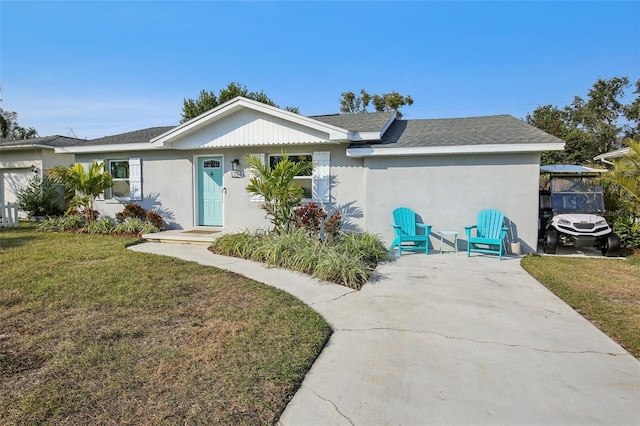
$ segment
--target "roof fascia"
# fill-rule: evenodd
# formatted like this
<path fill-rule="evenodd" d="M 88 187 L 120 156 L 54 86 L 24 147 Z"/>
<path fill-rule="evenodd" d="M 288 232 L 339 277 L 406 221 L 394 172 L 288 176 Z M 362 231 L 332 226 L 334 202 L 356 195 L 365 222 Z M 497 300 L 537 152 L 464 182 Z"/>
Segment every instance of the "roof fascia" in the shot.
<path fill-rule="evenodd" d="M 237 97 L 180 125 L 152 139 L 151 142 L 156 147 L 171 145 L 174 139 L 199 127 L 207 123 L 223 117 L 240 108 L 245 108 L 254 110 L 269 115 L 322 131 L 327 132 L 331 140 L 347 140 L 349 133 L 347 130 L 298 114 L 242 97 Z"/>
<path fill-rule="evenodd" d="M 564 143 L 537 143 L 533 144 L 499 144 L 477 145 L 448 146 L 436 147 L 417 147 L 397 148 L 363 147 L 347 148 L 346 156 L 353 158 L 376 157 L 404 156 L 427 155 L 468 154 L 516 153 L 550 151 L 560 151 L 564 149 Z"/>
<path fill-rule="evenodd" d="M 80 146 L 64 147 L 55 148 L 55 153 L 69 153 L 74 154 L 111 152 L 134 151 L 144 151 L 157 150 L 163 148 L 154 146 L 148 142 L 143 143 L 139 143 L 117 144 Z"/>
<path fill-rule="evenodd" d="M 36 144 L 32 144 L 31 145 L 27 145 L 5 146 L 0 146 L 0 150 L 16 150 L 39 149 L 47 149 L 54 150 L 55 148 L 51 146 L 45 145 Z"/>

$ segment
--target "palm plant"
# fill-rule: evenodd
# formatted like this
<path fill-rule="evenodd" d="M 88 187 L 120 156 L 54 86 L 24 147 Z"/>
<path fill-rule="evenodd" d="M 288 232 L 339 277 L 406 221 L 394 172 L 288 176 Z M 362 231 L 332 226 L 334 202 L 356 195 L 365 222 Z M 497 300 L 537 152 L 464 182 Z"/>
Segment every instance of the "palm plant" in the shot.
<path fill-rule="evenodd" d="M 95 217 L 95 211 L 94 206 L 96 198 L 107 189 L 113 187 L 113 178 L 108 172 L 104 171 L 104 162 L 98 162 L 94 159 L 85 171 L 83 164 L 77 163 L 71 167 L 57 166 L 47 171 L 54 181 L 60 184 L 65 188 L 70 199 L 68 213 L 79 209 L 86 217 L 88 223 L 91 223 Z"/>
<path fill-rule="evenodd" d="M 259 158 L 245 155 L 245 161 L 251 170 L 252 175 L 246 190 L 253 195 L 263 197 L 261 208 L 267 212 L 267 216 L 277 233 L 288 232 L 292 229 L 295 217 L 294 209 L 302 204 L 303 190 L 295 181 L 296 176 L 307 176 L 312 173 L 314 166 L 312 162 L 294 162 L 288 159 L 287 153 L 282 152 L 282 159 L 272 169 L 269 164 L 262 163 Z"/>
<path fill-rule="evenodd" d="M 610 174 L 610 180 L 622 188 L 633 200 L 632 203 L 636 206 L 636 212 L 639 205 L 640 207 L 640 143 L 630 139 L 626 141 L 630 148 L 629 153 L 623 157 L 613 161 L 614 167 Z"/>

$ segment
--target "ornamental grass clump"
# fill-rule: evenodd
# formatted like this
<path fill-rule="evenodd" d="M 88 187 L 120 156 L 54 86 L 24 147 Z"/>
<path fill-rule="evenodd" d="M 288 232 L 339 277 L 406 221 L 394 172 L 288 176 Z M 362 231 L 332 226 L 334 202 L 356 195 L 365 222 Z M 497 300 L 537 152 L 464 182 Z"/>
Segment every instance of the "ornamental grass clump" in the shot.
<path fill-rule="evenodd" d="M 103 234 L 138 235 L 153 233 L 158 232 L 164 229 L 164 222 L 162 216 L 155 212 L 146 210 L 139 206 L 134 204 L 128 204 L 121 213 L 116 214 L 116 220 L 108 217 L 97 218 L 97 211 L 94 211 L 94 220 L 88 221 L 84 215 L 77 212 L 65 214 L 65 216 L 48 219 L 39 224 L 36 229 L 42 232 L 57 232 L 72 231 L 94 235 Z"/>
<path fill-rule="evenodd" d="M 228 234 L 216 239 L 210 248 L 213 253 L 243 258 L 307 274 L 317 279 L 334 282 L 358 290 L 372 275 L 378 263 L 389 259 L 389 254 L 378 236 L 370 234 L 343 233 L 331 243 L 314 238 L 310 238 L 304 230 L 299 229 L 286 233 L 252 233 L 248 231 L 237 234 Z"/>
<path fill-rule="evenodd" d="M 75 230 L 83 228 L 87 223 L 84 215 L 76 214 L 69 214 L 64 216 L 56 217 L 45 220 L 37 225 L 36 230 L 42 232 L 61 232 Z"/>
<path fill-rule="evenodd" d="M 98 234 L 108 234 L 112 232 L 114 227 L 114 222 L 111 218 L 103 217 L 92 222 L 88 224 L 82 228 L 81 232 L 93 235 Z"/>

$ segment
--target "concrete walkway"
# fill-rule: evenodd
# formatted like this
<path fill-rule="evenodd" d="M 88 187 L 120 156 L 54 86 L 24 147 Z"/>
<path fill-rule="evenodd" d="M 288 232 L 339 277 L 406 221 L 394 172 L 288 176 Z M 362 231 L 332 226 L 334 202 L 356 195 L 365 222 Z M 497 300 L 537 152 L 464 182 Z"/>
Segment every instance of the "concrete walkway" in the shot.
<path fill-rule="evenodd" d="M 173 256 L 232 271 L 291 293 L 320 313 L 332 326 L 334 333 L 280 419 L 280 425 L 601 425 L 640 425 L 640 362 L 523 271 L 517 258 L 507 258 L 501 262 L 496 257 L 475 255 L 468 259 L 465 254 L 409 254 L 379 267 L 376 280 L 358 292 L 334 284 L 320 283 L 305 276 L 280 269 L 267 269 L 257 263 L 210 254 L 204 246 L 144 243 L 131 250 Z"/>

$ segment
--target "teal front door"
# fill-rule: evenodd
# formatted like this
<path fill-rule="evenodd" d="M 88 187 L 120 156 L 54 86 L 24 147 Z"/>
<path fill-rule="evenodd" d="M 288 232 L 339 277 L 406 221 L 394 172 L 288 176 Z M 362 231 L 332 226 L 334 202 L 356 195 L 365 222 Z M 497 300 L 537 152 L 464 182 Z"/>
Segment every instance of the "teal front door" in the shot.
<path fill-rule="evenodd" d="M 223 174 L 222 167 L 222 156 L 214 156 L 212 157 L 202 157 L 198 159 L 198 201 L 199 210 L 198 225 L 203 226 L 223 226 L 223 195 L 222 178 Z"/>

